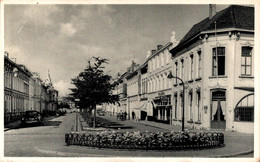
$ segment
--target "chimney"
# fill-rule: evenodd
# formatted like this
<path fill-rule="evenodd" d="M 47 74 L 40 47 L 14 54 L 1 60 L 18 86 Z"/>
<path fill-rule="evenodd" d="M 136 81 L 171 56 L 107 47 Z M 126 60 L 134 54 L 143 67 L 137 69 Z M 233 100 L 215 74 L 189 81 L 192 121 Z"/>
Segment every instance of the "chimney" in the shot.
<path fill-rule="evenodd" d="M 151 51 L 152 53 L 153 54 L 157 51 L 154 49 Z"/>
<path fill-rule="evenodd" d="M 151 55 L 151 51 L 148 51 L 147 54 L 146 58 L 149 58 Z"/>
<path fill-rule="evenodd" d="M 170 41 L 173 43 L 177 42 L 176 41 L 176 37 L 175 39 L 176 32 L 174 31 L 172 31 Z"/>
<path fill-rule="evenodd" d="M 9 58 L 9 54 L 6 50 L 4 53 L 5 54 L 7 58 Z"/>
<path fill-rule="evenodd" d="M 209 4 L 209 19 L 213 19 L 212 18 L 216 13 L 216 4 Z"/>
<path fill-rule="evenodd" d="M 163 46 L 164 45 L 157 45 L 157 50 L 160 50 Z"/>

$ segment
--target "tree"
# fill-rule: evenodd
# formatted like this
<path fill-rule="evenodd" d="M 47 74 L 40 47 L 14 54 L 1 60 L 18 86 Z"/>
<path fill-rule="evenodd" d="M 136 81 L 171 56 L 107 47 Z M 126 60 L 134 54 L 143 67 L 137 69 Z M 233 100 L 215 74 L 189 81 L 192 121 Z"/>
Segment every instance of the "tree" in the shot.
<path fill-rule="evenodd" d="M 103 70 L 104 68 L 103 64 L 108 64 L 108 60 L 98 57 L 94 57 L 93 56 L 92 61 L 94 58 L 93 65 L 90 59 L 87 66 L 82 73 L 81 71 L 78 76 L 72 79 L 72 84 L 74 84 L 76 88 L 71 88 L 72 93 L 70 95 L 70 99 L 75 100 L 76 99 L 80 100 L 75 104 L 81 108 L 88 110 L 89 112 L 93 110 L 94 110 L 94 119 L 93 126 L 95 129 L 96 121 L 96 105 L 99 105 L 105 103 L 111 103 L 115 104 L 117 102 L 118 104 L 119 99 L 118 95 L 114 95 L 113 96 L 112 91 L 115 85 L 110 83 L 112 78 L 110 75 L 105 74 Z"/>

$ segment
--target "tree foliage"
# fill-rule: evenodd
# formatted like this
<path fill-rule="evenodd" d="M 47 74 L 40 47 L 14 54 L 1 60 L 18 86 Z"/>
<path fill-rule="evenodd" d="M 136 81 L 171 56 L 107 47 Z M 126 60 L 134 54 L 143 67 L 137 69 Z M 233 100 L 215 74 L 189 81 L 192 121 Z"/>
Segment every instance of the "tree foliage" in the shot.
<path fill-rule="evenodd" d="M 81 108 L 86 109 L 91 109 L 95 108 L 96 105 L 99 105 L 105 103 L 113 103 L 118 102 L 119 98 L 118 95 L 114 95 L 113 96 L 112 91 L 115 85 L 110 83 L 112 78 L 110 75 L 104 73 L 103 68 L 104 70 L 104 64 L 108 64 L 108 60 L 103 58 L 97 57 L 93 57 L 92 59 L 88 61 L 87 67 L 81 72 L 80 72 L 78 76 L 72 79 L 72 84 L 74 84 L 76 88 L 71 88 L 72 93 L 70 95 L 70 99 L 75 100 L 75 99 L 79 99 L 79 101 L 75 104 Z"/>

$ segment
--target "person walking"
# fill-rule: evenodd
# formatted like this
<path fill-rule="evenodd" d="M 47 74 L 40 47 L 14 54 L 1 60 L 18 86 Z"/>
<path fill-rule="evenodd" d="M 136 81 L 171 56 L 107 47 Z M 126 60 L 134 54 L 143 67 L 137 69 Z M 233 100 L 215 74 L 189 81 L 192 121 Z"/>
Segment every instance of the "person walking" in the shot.
<path fill-rule="evenodd" d="M 135 117 L 135 113 L 136 112 L 132 111 L 132 118 L 134 121 Z"/>
<path fill-rule="evenodd" d="M 137 124 L 139 121 L 138 115 L 135 115 L 135 120 Z"/>
<path fill-rule="evenodd" d="M 124 120 L 126 120 L 127 114 L 126 110 L 124 113 Z"/>

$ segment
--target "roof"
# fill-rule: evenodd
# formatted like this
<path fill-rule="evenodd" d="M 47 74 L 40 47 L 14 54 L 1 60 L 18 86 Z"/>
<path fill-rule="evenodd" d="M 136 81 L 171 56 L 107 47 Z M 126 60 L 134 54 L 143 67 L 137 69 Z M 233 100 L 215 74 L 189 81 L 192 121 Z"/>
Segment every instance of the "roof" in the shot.
<path fill-rule="evenodd" d="M 218 29 L 231 28 L 238 28 L 250 30 L 254 30 L 254 7 L 242 6 L 236 5 L 232 5 L 227 8 L 219 12 L 215 15 L 211 19 L 207 18 L 194 25 L 189 31 L 182 39 L 178 45 L 174 48 L 176 49 L 183 45 L 184 44 L 192 38 L 201 33 L 202 31 L 215 30 L 215 20 L 216 22 L 216 28 Z"/>
<path fill-rule="evenodd" d="M 24 67 L 24 65 L 19 65 L 11 60 L 9 57 L 5 56 L 4 57 L 5 61 L 6 61 L 14 66 L 20 71 L 27 75 L 29 77 L 33 76 L 32 75 L 32 74 L 25 66 L 25 69 L 21 67 Z"/>

